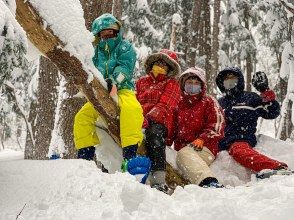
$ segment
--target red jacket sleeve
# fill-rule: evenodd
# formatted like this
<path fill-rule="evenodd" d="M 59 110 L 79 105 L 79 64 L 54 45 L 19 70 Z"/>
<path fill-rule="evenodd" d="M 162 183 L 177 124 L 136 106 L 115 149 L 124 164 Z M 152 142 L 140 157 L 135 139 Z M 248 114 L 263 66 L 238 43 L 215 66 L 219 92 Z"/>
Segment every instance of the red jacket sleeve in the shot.
<path fill-rule="evenodd" d="M 166 120 L 171 117 L 167 117 L 173 113 L 178 106 L 178 104 L 180 100 L 180 87 L 177 81 L 173 79 L 169 81 L 165 87 L 164 91 L 161 96 L 158 103 L 152 108 L 146 116 L 150 119 L 158 123 L 165 124 L 166 124 Z M 169 122 L 167 123 L 171 123 L 173 122 Z"/>
<path fill-rule="evenodd" d="M 205 128 L 203 129 L 203 133 L 198 137 L 204 140 L 204 144 L 218 141 L 222 138 L 224 137 L 224 133 L 225 123 L 224 114 L 222 109 L 219 105 L 216 99 L 210 96 L 206 96 L 207 100 L 206 116 L 204 117 L 208 117 L 206 119 Z"/>

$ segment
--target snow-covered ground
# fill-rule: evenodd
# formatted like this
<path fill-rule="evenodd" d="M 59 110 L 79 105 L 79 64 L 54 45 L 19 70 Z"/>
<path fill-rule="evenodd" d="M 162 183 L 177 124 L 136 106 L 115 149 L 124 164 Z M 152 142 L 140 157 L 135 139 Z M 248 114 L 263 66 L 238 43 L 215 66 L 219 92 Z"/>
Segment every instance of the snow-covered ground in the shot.
<path fill-rule="evenodd" d="M 222 219 L 231 220 L 242 219 L 263 219 L 267 220 L 276 219 L 293 219 L 294 213 L 294 176 L 275 176 L 269 179 L 257 181 L 251 173 L 239 166 L 230 158 L 226 152 L 222 152 L 212 168 L 217 174 L 221 181 L 228 186 L 224 189 L 205 189 L 190 184 L 184 188 L 178 187 L 171 197 L 139 183 L 130 175 L 121 173 L 109 174 L 102 173 L 93 162 L 81 160 L 64 160 L 38 161 L 22 160 L 22 155 L 18 151 L 0 151 L 0 219 L 6 220 L 13 219 L 23 210 L 18 219 L 123 219 Z M 279 141 L 262 135 L 259 140 L 258 149 L 276 158 L 285 161 L 294 169 L 294 144 Z"/>

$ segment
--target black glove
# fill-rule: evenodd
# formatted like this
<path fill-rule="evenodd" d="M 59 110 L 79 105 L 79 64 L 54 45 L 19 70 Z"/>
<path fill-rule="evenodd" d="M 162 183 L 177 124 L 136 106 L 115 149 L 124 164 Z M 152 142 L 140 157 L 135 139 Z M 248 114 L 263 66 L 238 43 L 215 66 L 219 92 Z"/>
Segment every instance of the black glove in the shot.
<path fill-rule="evenodd" d="M 252 83 L 256 90 L 262 93 L 263 92 L 269 89 L 268 84 L 268 79 L 265 73 L 260 71 L 254 74 L 252 79 Z"/>
<path fill-rule="evenodd" d="M 107 89 L 110 94 L 111 91 L 113 86 L 113 82 L 112 79 L 108 78 L 106 79 L 105 80 L 107 84 Z"/>

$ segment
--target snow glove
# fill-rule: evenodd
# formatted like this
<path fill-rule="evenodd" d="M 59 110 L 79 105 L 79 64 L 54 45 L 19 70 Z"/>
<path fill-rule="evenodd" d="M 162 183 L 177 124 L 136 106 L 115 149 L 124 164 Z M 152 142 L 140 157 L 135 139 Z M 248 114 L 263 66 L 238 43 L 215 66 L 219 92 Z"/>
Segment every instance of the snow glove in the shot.
<path fill-rule="evenodd" d="M 252 83 L 256 90 L 260 92 L 261 93 L 262 101 L 265 102 L 270 102 L 275 100 L 276 98 L 274 91 L 269 89 L 268 83 L 268 79 L 265 73 L 260 71 L 255 73 L 252 79 Z"/>
<path fill-rule="evenodd" d="M 268 79 L 265 73 L 259 71 L 254 74 L 252 79 L 252 83 L 256 90 L 260 92 L 261 93 L 266 92 L 264 91 L 269 90 L 268 81 Z"/>
<path fill-rule="evenodd" d="M 149 174 L 151 166 L 151 162 L 149 158 L 144 156 L 137 156 L 128 160 L 126 159 L 123 161 L 121 169 L 122 169 L 122 172 L 128 172 L 132 175 L 134 175 L 139 182 L 145 184 Z"/>

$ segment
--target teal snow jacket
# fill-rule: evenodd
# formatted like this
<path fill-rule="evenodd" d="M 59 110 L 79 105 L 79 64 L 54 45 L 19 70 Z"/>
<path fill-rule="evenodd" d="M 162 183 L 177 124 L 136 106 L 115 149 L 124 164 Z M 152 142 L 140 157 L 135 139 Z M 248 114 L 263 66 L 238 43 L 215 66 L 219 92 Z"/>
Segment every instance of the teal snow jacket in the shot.
<path fill-rule="evenodd" d="M 116 19 L 113 15 L 106 13 L 95 19 L 92 25 L 92 32 L 97 39 L 98 44 L 95 47 L 95 54 L 93 58 L 94 64 L 102 74 L 105 79 L 108 78 L 112 79 L 118 86 L 118 90 L 123 89 L 127 89 L 134 90 L 133 73 L 136 61 L 136 53 L 131 43 L 122 37 L 122 30 L 120 22 Z M 116 38 L 112 38 L 105 40 L 99 39 L 98 33 L 106 29 L 110 29 L 117 24 L 119 28 L 119 30 Z"/>

